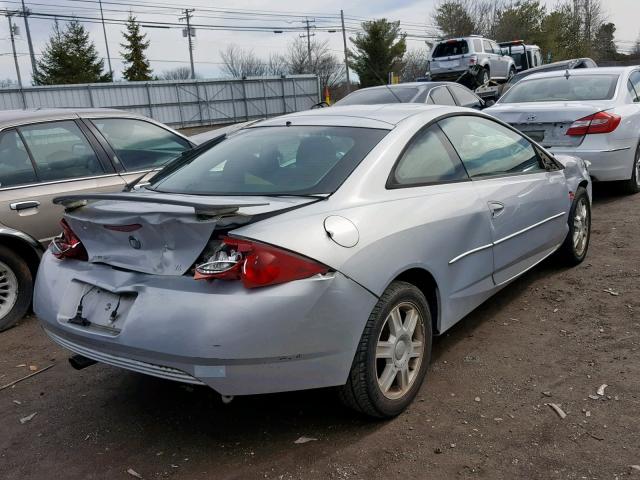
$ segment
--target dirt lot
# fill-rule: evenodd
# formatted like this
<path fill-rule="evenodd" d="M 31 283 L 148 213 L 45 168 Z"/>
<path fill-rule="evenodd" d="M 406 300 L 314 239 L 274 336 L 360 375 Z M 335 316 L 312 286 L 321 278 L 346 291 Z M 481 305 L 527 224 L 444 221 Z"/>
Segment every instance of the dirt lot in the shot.
<path fill-rule="evenodd" d="M 331 390 L 241 398 L 223 406 L 211 391 L 154 379 L 99 364 L 77 373 L 66 362 L 67 353 L 49 342 L 33 317 L 0 336 L 0 386 L 29 373 L 29 365 L 55 367 L 0 393 L 0 476 L 5 479 L 132 479 L 129 468 L 145 478 L 207 479 L 254 478 L 290 479 L 467 478 L 587 479 L 640 478 L 640 472 L 630 466 L 640 464 L 640 241 L 640 196 L 626 197 L 601 189 L 596 192 L 591 250 L 583 266 L 568 270 L 546 262 L 502 292 L 435 342 L 432 368 L 416 402 L 401 417 L 389 422 L 372 422 L 345 411 L 335 400 Z M 562 420 L 547 404 L 557 402 L 568 415 Z M 603 398 L 591 399 L 601 384 L 608 384 Z M 293 442 L 302 436 L 318 439 L 302 445 Z M 21 425 L 20 419 L 38 412 L 33 419 Z"/>

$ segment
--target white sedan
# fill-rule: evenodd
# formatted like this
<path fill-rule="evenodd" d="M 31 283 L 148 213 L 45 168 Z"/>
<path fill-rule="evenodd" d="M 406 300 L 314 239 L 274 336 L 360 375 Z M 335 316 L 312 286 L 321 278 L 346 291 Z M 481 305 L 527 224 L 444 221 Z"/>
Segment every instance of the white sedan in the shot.
<path fill-rule="evenodd" d="M 591 163 L 589 170 L 594 181 L 625 181 L 625 191 L 636 194 L 640 189 L 640 66 L 633 67 L 598 68 L 558 71 L 532 75 L 517 84 L 486 112 L 510 124 L 554 153 L 577 156 Z"/>

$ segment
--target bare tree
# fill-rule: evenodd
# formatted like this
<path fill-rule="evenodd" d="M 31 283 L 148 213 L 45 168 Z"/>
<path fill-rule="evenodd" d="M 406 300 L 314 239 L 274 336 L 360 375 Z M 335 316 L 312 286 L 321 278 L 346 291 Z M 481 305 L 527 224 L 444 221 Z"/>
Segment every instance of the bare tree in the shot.
<path fill-rule="evenodd" d="M 290 70 L 287 58 L 280 54 L 275 54 L 271 53 L 268 59 L 265 67 L 267 75 L 276 76 L 280 76 L 289 74 Z"/>
<path fill-rule="evenodd" d="M 255 55 L 253 51 L 240 48 L 238 46 L 231 44 L 224 51 L 220 53 L 223 63 L 223 70 L 229 77 L 237 78 L 263 76 L 267 73 L 267 63 Z"/>
<path fill-rule="evenodd" d="M 173 69 L 164 71 L 160 75 L 160 79 L 165 80 L 184 80 L 191 79 L 191 69 L 186 66 L 182 66 Z"/>
<path fill-rule="evenodd" d="M 400 80 L 403 82 L 410 82 L 414 81 L 419 77 L 424 77 L 426 73 L 427 67 L 428 52 L 426 50 L 418 49 L 407 50 L 402 61 L 402 66 L 400 74 Z"/>
<path fill-rule="evenodd" d="M 311 46 L 311 61 L 309 61 L 308 55 L 307 42 L 299 37 L 290 44 L 287 59 L 290 74 L 299 74 L 310 73 L 318 76 L 322 88 L 327 87 L 331 88 L 342 82 L 344 75 L 344 66 L 340 60 L 331 52 L 328 45 L 328 41 L 321 42 L 317 41 L 312 41 Z"/>

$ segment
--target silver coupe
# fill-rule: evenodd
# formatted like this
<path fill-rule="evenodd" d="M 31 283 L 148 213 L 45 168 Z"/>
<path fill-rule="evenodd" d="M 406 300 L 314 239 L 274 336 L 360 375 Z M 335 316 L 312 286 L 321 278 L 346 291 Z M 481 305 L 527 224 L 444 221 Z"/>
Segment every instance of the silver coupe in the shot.
<path fill-rule="evenodd" d="M 496 292 L 552 254 L 571 266 L 580 263 L 587 253 L 590 231 L 591 181 L 582 159 L 553 155 L 510 126 L 480 112 L 459 107 L 397 104 L 338 107 L 302 112 L 263 121 L 189 151 L 157 173 L 148 186 L 127 192 L 68 195 L 54 200 L 66 208 L 61 234 L 45 253 L 37 276 L 34 309 L 51 339 L 76 354 L 71 363 L 79 369 L 97 361 L 153 376 L 212 387 L 227 401 L 233 396 L 337 386 L 345 404 L 374 417 L 397 416 L 414 398 L 427 372 L 434 335 L 442 334 Z"/>

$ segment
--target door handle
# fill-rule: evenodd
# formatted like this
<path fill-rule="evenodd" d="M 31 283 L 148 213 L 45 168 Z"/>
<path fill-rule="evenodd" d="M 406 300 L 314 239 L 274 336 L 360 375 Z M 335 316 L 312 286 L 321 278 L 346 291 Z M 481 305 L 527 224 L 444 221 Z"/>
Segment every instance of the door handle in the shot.
<path fill-rule="evenodd" d="M 18 202 L 12 203 L 10 205 L 10 209 L 12 210 L 19 211 L 31 208 L 36 208 L 40 206 L 40 202 L 36 201 L 26 201 L 22 202 Z"/>
<path fill-rule="evenodd" d="M 493 218 L 495 218 L 499 216 L 503 213 L 504 213 L 505 206 L 501 202 L 493 201 L 489 201 L 488 204 L 490 210 Z"/>

